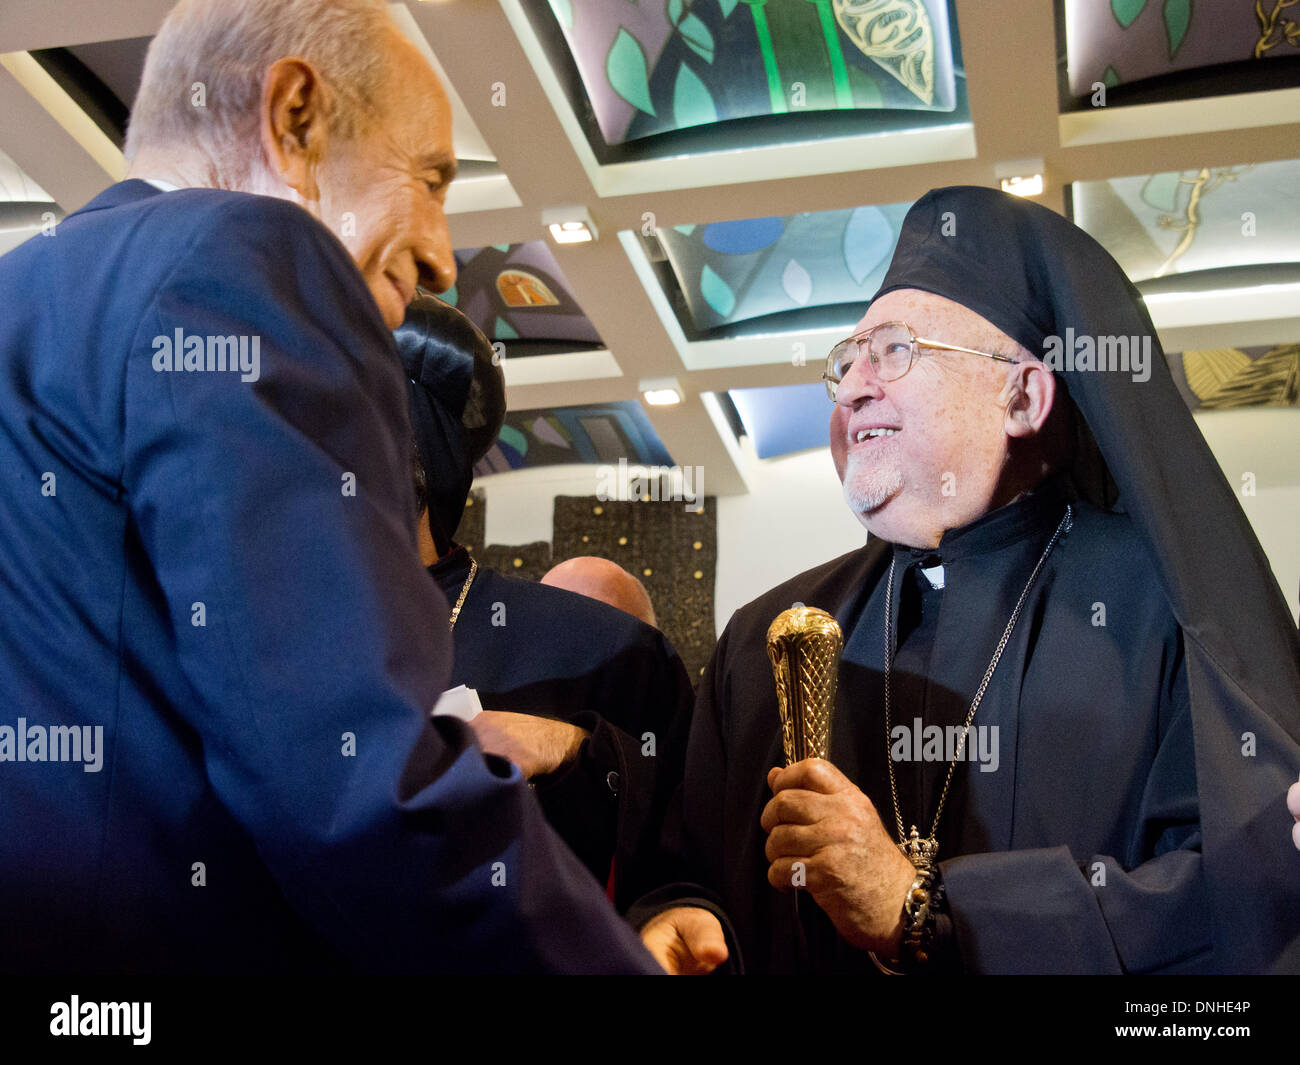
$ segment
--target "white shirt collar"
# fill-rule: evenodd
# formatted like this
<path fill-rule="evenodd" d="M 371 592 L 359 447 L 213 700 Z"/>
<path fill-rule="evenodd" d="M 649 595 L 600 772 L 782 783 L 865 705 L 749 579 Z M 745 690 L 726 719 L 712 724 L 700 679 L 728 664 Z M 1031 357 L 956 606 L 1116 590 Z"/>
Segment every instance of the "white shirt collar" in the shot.
<path fill-rule="evenodd" d="M 177 191 L 179 187 L 164 181 L 157 179 L 143 179 L 149 184 L 164 192 Z"/>

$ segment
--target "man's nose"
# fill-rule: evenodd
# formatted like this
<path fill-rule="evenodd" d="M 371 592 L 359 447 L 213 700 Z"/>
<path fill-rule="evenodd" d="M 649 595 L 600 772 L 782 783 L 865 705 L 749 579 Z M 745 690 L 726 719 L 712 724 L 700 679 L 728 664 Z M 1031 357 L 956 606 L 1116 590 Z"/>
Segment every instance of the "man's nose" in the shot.
<path fill-rule="evenodd" d="M 835 403 L 853 410 L 865 401 L 879 398 L 883 393 L 882 384 L 865 351 L 861 356 L 853 361 L 848 372 L 837 385 Z"/>
<path fill-rule="evenodd" d="M 445 292 L 455 284 L 457 277 L 457 268 L 446 219 L 441 209 L 437 209 L 436 217 L 432 219 L 428 229 L 416 252 L 419 286 L 435 293 Z"/>

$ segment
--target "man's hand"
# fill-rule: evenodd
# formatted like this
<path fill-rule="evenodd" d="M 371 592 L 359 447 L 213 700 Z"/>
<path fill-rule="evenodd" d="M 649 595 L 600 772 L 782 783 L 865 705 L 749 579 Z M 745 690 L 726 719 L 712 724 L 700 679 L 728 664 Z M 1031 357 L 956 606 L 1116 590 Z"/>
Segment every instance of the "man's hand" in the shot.
<path fill-rule="evenodd" d="M 784 769 L 772 768 L 767 780 L 775 795 L 762 812 L 761 825 L 767 833 L 768 882 L 779 889 L 789 889 L 801 882 L 831 919 L 842 937 L 855 946 L 896 958 L 901 943 L 903 903 L 917 871 L 889 835 L 871 801 L 830 762 L 820 759 L 806 759 Z M 802 863 L 801 877 L 796 877 L 795 862 Z"/>
<path fill-rule="evenodd" d="M 640 934 L 644 945 L 659 964 L 671 975 L 699 975 L 709 973 L 728 958 L 729 954 L 721 924 L 714 913 L 698 907 L 685 906 L 671 908 L 657 915 L 643 927 Z"/>
<path fill-rule="evenodd" d="M 484 751 L 507 758 L 518 766 L 526 778 L 553 772 L 576 758 L 582 744 L 590 735 L 585 729 L 553 719 L 509 712 L 484 710 L 471 720 L 470 725 Z"/>

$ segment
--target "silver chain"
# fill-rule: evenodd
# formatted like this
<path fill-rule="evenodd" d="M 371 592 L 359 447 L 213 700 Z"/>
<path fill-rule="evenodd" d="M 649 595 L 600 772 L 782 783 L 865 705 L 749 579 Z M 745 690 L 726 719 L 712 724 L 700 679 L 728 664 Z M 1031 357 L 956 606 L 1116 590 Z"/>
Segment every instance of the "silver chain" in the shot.
<path fill-rule="evenodd" d="M 963 726 L 960 740 L 949 767 L 928 838 L 932 843 L 936 841 L 937 829 L 957 763 L 961 760 L 968 732 L 984 694 L 1017 622 L 1030 590 L 1060 537 L 1072 529 L 1072 507 L 1067 504 L 1066 512 L 1029 578 L 1005 628 L 973 700 Z M 887 586 L 885 628 L 885 672 L 884 676 L 886 748 L 890 787 L 900 847 L 906 839 L 901 814 L 892 755 L 890 686 L 892 662 L 895 652 L 892 619 L 893 586 L 896 562 L 896 558 L 891 560 Z"/>

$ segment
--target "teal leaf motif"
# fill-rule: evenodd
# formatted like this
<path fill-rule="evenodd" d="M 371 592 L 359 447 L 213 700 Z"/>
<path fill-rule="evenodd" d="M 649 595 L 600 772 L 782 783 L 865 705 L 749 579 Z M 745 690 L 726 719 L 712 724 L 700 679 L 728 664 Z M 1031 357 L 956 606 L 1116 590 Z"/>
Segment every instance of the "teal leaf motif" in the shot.
<path fill-rule="evenodd" d="M 1170 59 L 1174 58 L 1182 44 L 1189 27 L 1192 10 L 1191 0 L 1164 0 L 1163 15 L 1168 42 Z"/>
<path fill-rule="evenodd" d="M 550 0 L 550 5 L 557 19 L 565 30 L 573 31 L 573 14 L 571 0 Z"/>
<path fill-rule="evenodd" d="M 673 229 L 677 232 L 685 236 L 690 236 L 696 228 L 696 224 L 682 224 L 673 226 Z"/>
<path fill-rule="evenodd" d="M 895 242 L 895 235 L 883 213 L 877 207 L 860 207 L 853 211 L 846 225 L 843 236 L 843 253 L 846 266 L 855 283 L 861 286 L 871 274 L 892 252 Z"/>
<path fill-rule="evenodd" d="M 717 120 L 716 110 L 710 92 L 698 75 L 684 63 L 679 69 L 675 84 L 673 101 L 674 117 L 679 128 L 711 123 Z"/>
<path fill-rule="evenodd" d="M 607 56 L 606 73 L 610 86 L 627 102 L 647 114 L 656 115 L 650 93 L 646 60 L 641 45 L 626 29 L 620 27 L 618 34 Z"/>
<path fill-rule="evenodd" d="M 449 289 L 439 294 L 438 298 L 449 305 L 456 306 L 458 299 L 458 291 L 457 286 L 453 284 Z"/>
<path fill-rule="evenodd" d="M 711 308 L 722 317 L 726 318 L 734 311 L 736 301 L 734 293 L 724 280 L 706 264 L 702 270 L 700 281 L 700 292 Z"/>
<path fill-rule="evenodd" d="M 1111 0 L 1111 6 L 1112 12 L 1117 20 L 1124 29 L 1128 28 L 1136 18 L 1140 15 L 1146 4 L 1146 0 Z"/>
<path fill-rule="evenodd" d="M 1112 66 L 1108 65 L 1103 75 L 1102 81 L 1105 86 L 1109 88 L 1113 88 L 1120 84 L 1120 78 L 1118 74 Z"/>
<path fill-rule="evenodd" d="M 1144 184 L 1141 195 L 1143 200 L 1151 206 L 1163 211 L 1172 212 L 1177 209 L 1178 194 L 1181 187 L 1180 172 L 1166 172 L 1150 176 Z"/>
<path fill-rule="evenodd" d="M 519 339 L 519 335 L 515 329 L 506 321 L 502 317 L 497 317 L 493 329 L 493 338 L 500 340 Z"/>
<path fill-rule="evenodd" d="M 714 58 L 715 46 L 713 36 L 705 24 L 696 15 L 688 14 L 677 27 L 678 31 L 688 46 L 697 54 L 707 62 L 712 63 Z"/>
<path fill-rule="evenodd" d="M 807 270 L 796 259 L 790 259 L 784 268 L 781 279 L 782 286 L 786 294 L 796 303 L 802 306 L 807 304 L 812 295 L 812 280 Z"/>
<path fill-rule="evenodd" d="M 724 19 L 730 16 L 737 4 L 738 0 L 719 0 L 719 6 Z"/>
<path fill-rule="evenodd" d="M 495 244 L 491 246 L 496 250 L 503 253 L 509 252 L 511 246 L 508 242 L 504 244 Z"/>
<path fill-rule="evenodd" d="M 513 426 L 507 424 L 502 426 L 498 438 L 499 442 L 512 448 L 522 456 L 526 455 L 529 449 L 528 441 L 525 435 Z"/>

